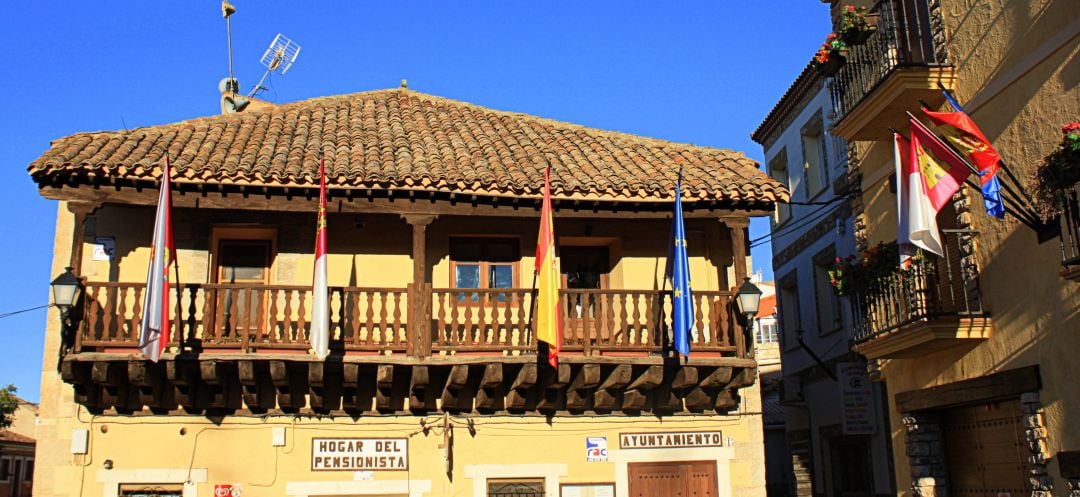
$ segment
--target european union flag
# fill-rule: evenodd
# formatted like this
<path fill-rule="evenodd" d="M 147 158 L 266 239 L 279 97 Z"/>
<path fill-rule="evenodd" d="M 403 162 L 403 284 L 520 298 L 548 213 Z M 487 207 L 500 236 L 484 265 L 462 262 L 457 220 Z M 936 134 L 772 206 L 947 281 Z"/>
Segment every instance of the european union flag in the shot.
<path fill-rule="evenodd" d="M 672 297 L 673 316 L 672 323 L 675 349 L 681 355 L 688 358 L 690 351 L 690 331 L 694 324 L 694 309 L 690 281 L 686 236 L 681 203 L 681 174 L 676 186 L 676 193 L 672 232 L 673 246 L 669 248 L 669 257 L 667 265 L 667 272 L 672 282 Z"/>

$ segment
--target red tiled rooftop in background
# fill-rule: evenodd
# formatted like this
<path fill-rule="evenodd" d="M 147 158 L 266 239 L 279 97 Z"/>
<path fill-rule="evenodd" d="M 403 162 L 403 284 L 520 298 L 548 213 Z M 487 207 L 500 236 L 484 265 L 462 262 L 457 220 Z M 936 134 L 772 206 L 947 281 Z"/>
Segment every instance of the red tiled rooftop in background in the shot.
<path fill-rule="evenodd" d="M 679 167 L 683 165 L 683 195 L 685 199 L 769 203 L 789 198 L 785 188 L 758 170 L 756 163 L 741 153 L 604 131 L 518 113 L 498 111 L 401 88 L 311 99 L 260 111 L 208 117 L 124 131 L 81 133 L 55 140 L 50 148 L 27 168 L 38 184 L 88 184 L 97 178 L 156 181 L 160 176 L 160 162 L 167 150 L 173 165 L 174 183 L 315 187 L 319 160 L 324 156 L 330 188 L 382 188 L 504 196 L 538 196 L 546 163 L 551 162 L 553 192 L 556 197 L 613 200 L 671 200 Z"/>
<path fill-rule="evenodd" d="M 0 430 L 0 442 L 7 442 L 25 444 L 34 444 L 37 442 L 33 438 L 23 435 L 7 430 Z"/>
<path fill-rule="evenodd" d="M 777 299 L 776 295 L 769 295 L 771 296 L 762 297 L 759 302 L 759 309 L 758 316 L 761 317 L 772 316 L 776 313 Z"/>

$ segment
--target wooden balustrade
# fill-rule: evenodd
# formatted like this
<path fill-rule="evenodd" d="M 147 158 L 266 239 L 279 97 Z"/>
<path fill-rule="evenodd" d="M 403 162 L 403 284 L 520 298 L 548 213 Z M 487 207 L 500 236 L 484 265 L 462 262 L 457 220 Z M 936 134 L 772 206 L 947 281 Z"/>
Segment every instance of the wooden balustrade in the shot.
<path fill-rule="evenodd" d="M 349 351 L 406 352 L 415 355 L 457 353 L 522 354 L 537 350 L 532 324 L 535 315 L 534 292 L 528 289 L 433 289 L 428 285 L 410 288 L 376 288 L 334 287 L 329 289 L 331 348 Z M 195 351 L 218 350 L 307 349 L 312 300 L 311 287 L 278 285 L 190 284 L 171 289 L 172 346 Z M 657 354 L 671 349 L 671 293 L 657 290 L 591 290 L 571 289 L 562 291 L 559 304 L 564 332 L 563 353 L 593 355 L 617 352 Z M 86 288 L 84 310 L 75 350 L 94 351 L 137 347 L 145 288 L 141 283 L 89 283 Z M 744 357 L 746 344 L 740 327 L 731 319 L 729 292 L 694 291 L 695 324 L 691 334 L 692 351 Z M 413 301 L 424 307 L 418 310 L 408 308 Z"/>

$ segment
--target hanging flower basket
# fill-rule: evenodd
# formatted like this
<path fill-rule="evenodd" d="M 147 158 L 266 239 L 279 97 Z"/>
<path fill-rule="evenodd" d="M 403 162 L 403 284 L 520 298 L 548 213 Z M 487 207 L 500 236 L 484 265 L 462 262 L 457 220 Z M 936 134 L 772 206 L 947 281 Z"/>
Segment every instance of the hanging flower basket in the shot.
<path fill-rule="evenodd" d="M 845 63 L 849 52 L 846 44 L 841 40 L 837 34 L 831 32 L 823 44 L 816 53 L 812 62 L 814 69 L 824 76 L 835 76 Z"/>
<path fill-rule="evenodd" d="M 1033 188 L 1035 207 L 1044 220 L 1051 220 L 1064 210 L 1068 202 L 1068 194 L 1072 188 L 1080 182 L 1080 122 L 1072 122 L 1062 127 L 1063 139 L 1058 148 L 1044 158 L 1042 162 L 1036 169 L 1033 180 Z"/>
<path fill-rule="evenodd" d="M 868 40 L 870 36 L 877 28 L 880 17 L 879 13 L 868 14 L 866 7 L 857 7 L 850 5 L 845 6 L 840 18 L 838 29 L 840 35 L 840 39 L 850 46 L 854 46 L 863 44 Z"/>

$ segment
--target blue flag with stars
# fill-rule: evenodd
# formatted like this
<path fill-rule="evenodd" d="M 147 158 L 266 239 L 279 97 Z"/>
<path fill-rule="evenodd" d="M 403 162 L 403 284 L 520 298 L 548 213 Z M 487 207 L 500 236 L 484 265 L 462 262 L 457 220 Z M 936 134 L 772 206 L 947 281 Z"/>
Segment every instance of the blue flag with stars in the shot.
<path fill-rule="evenodd" d="M 667 271 L 672 283 L 672 305 L 673 309 L 672 324 L 675 350 L 681 355 L 688 358 L 690 351 L 690 340 L 691 330 L 694 324 L 694 309 L 691 290 L 686 235 L 681 204 L 681 174 L 676 186 L 676 193 L 672 232 L 673 236 L 673 246 L 669 248 L 669 259 L 667 265 Z"/>

